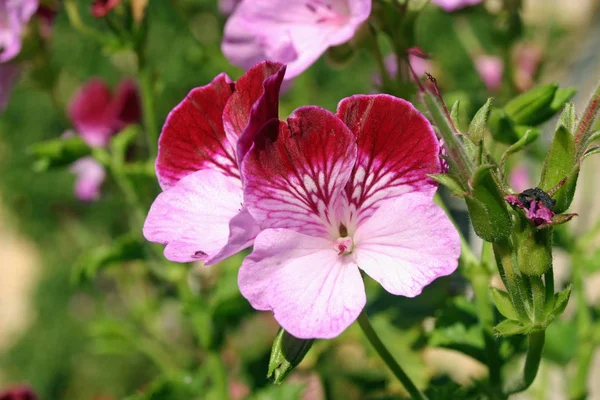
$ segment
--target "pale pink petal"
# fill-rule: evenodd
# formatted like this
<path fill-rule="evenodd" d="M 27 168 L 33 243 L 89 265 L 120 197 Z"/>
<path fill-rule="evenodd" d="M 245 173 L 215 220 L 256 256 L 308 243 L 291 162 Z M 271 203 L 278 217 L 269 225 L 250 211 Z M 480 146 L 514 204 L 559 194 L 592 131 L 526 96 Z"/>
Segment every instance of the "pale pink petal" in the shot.
<path fill-rule="evenodd" d="M 476 70 L 489 91 L 493 92 L 497 91 L 501 88 L 504 69 L 504 64 L 501 58 L 496 56 L 491 56 L 483 55 L 475 58 L 474 62 Z"/>
<path fill-rule="evenodd" d="M 74 191 L 77 198 L 84 201 L 94 201 L 99 199 L 100 195 L 100 190 L 106 176 L 106 172 L 103 166 L 92 157 L 85 157 L 78 160 L 71 165 L 70 169 L 76 176 Z"/>
<path fill-rule="evenodd" d="M 225 134 L 222 117 L 224 108 L 233 91 L 233 84 L 226 74 L 220 74 L 208 85 L 193 89 L 182 102 L 173 109 L 168 116 L 159 139 L 159 151 L 156 163 L 156 169 L 159 182 L 163 190 L 171 187 L 184 177 L 199 170 L 208 169 L 218 171 L 228 176 L 239 178 L 239 172 L 235 157 L 235 150 L 228 141 Z"/>
<path fill-rule="evenodd" d="M 358 144 L 357 161 L 345 190 L 350 206 L 350 212 L 355 213 L 359 210 L 361 218 L 369 216 L 374 210 L 379 200 L 391 198 L 410 192 L 421 192 L 433 196 L 437 187 L 434 181 L 428 178 L 426 174 L 435 174 L 441 171 L 438 140 L 428 120 L 409 102 L 387 95 L 356 95 L 341 101 L 338 107 L 338 115 L 354 133 Z"/>
<path fill-rule="evenodd" d="M 223 124 L 227 138 L 231 146 L 236 149 L 237 160 L 239 165 L 251 146 L 258 131 L 268 120 L 278 118 L 279 96 L 280 87 L 285 73 L 285 66 L 279 63 L 267 62 L 261 62 L 249 70 L 235 83 L 235 90 L 227 102 L 223 112 Z"/>
<path fill-rule="evenodd" d="M 481 3 L 484 0 L 432 0 L 432 2 L 448 12 L 454 11 L 463 8 Z"/>
<path fill-rule="evenodd" d="M 209 169 L 195 172 L 183 178 L 173 187 L 159 195 L 151 207 L 142 232 L 147 240 L 167 245 L 165 249 L 165 257 L 171 261 L 184 262 L 203 260 L 207 264 L 215 263 L 216 256 L 221 259 L 248 246 L 250 239 L 245 240 L 238 234 L 230 231 L 230 222 L 242 211 L 242 191 L 239 179 Z M 235 236 L 234 241 L 240 248 L 223 250 L 229 243 L 230 236 Z M 252 233 L 257 232 L 250 225 L 247 230 Z M 242 222 L 247 221 L 246 217 L 241 217 Z"/>
<path fill-rule="evenodd" d="M 371 0 L 242 0 L 226 24 L 222 49 L 227 58 L 235 65 L 247 68 L 259 61 L 268 59 L 289 64 L 285 79 L 291 79 L 305 70 L 331 46 L 342 44 L 351 39 L 359 25 L 367 19 L 371 10 Z"/>
<path fill-rule="evenodd" d="M 239 271 L 238 282 L 241 292 L 257 310 L 272 310 L 275 318 L 286 331 L 299 338 L 331 338 L 340 334 L 358 317 L 366 302 L 365 289 L 359 270 L 350 257 L 338 257 L 329 240 L 310 236 L 286 229 L 267 229 L 259 234 L 256 239 L 253 253 L 245 259 Z"/>
<path fill-rule="evenodd" d="M 384 287 L 389 293 L 411 297 L 419 295 L 424 287 L 439 277 L 451 274 L 457 268 L 460 251 L 460 240 L 456 230 L 442 209 L 433 202 L 430 196 L 417 193 L 412 193 L 381 202 L 376 212 L 368 219 L 359 225 L 354 236 L 356 260 L 359 267 Z"/>
<path fill-rule="evenodd" d="M 288 124 L 273 120 L 261 130 L 251 151 L 247 154 L 243 164 L 243 172 L 245 180 L 245 204 L 262 228 L 287 228 L 311 235 L 329 237 L 337 233 L 339 226 L 337 219 L 337 203 L 344 186 L 348 180 L 356 155 L 356 145 L 352 134 L 339 118 L 327 110 L 316 107 L 303 107 L 296 110 L 288 119 Z"/>
<path fill-rule="evenodd" d="M 115 121 L 114 109 L 112 95 L 108 86 L 100 79 L 96 78 L 92 78 L 74 94 L 70 102 L 68 109 L 69 116 L 76 130 L 89 145 L 95 147 L 101 147 L 105 146 L 109 143 L 111 136 L 115 133 L 114 129 Z"/>
<path fill-rule="evenodd" d="M 22 44 L 21 38 L 30 19 L 37 9 L 39 4 L 39 0 L 0 0 L 0 63 L 6 62 L 17 56 L 21 50 Z"/>

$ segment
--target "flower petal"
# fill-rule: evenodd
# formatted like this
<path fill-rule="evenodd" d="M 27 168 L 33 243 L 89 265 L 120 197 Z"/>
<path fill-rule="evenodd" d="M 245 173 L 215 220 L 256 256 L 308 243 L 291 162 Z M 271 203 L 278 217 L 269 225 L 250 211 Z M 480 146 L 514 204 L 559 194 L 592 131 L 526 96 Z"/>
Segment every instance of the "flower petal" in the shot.
<path fill-rule="evenodd" d="M 345 189 L 348 201 L 360 211 L 361 216 L 370 215 L 379 200 L 395 197 L 408 192 L 419 191 L 433 196 L 436 189 L 435 182 L 425 175 L 440 173 L 439 143 L 429 122 L 410 102 L 387 95 L 356 95 L 340 101 L 337 114 L 355 134 L 358 146 L 357 161 L 350 180 Z"/>
<path fill-rule="evenodd" d="M 239 172 L 235 159 L 234 149 L 227 140 L 223 126 L 222 116 L 225 106 L 233 91 L 233 84 L 226 74 L 220 74 L 208 85 L 193 89 L 182 102 L 173 109 L 168 116 L 159 139 L 159 152 L 156 164 L 157 176 L 162 189 L 167 189 L 173 186 L 182 178 L 199 170 L 208 169 L 218 171 L 228 176 L 239 178 Z"/>
<path fill-rule="evenodd" d="M 70 170 L 76 175 L 76 179 L 74 189 L 76 197 L 81 200 L 86 201 L 96 201 L 100 196 L 100 189 L 106 177 L 106 172 L 102 164 L 100 163 L 92 157 L 85 157 L 78 160 L 71 165 Z"/>
<path fill-rule="evenodd" d="M 481 3 L 484 0 L 432 0 L 432 2 L 448 12 L 451 12 L 463 8 Z"/>
<path fill-rule="evenodd" d="M 76 130 L 89 145 L 95 147 L 102 147 L 108 145 L 110 139 L 114 132 L 115 118 L 111 92 L 108 86 L 99 78 L 92 78 L 83 86 L 78 90 L 71 100 L 69 105 L 68 112 L 70 118 Z"/>
<path fill-rule="evenodd" d="M 234 64 L 247 69 L 258 61 L 268 59 L 289 64 L 285 79 L 290 79 L 300 74 L 325 52 L 328 47 L 341 44 L 351 39 L 359 25 L 367 19 L 371 10 L 371 0 L 245 0 L 240 3 L 226 24 L 222 49 L 227 58 Z"/>
<path fill-rule="evenodd" d="M 253 253 L 245 259 L 239 271 L 238 283 L 243 296 L 247 298 L 253 307 L 260 310 L 272 310 L 275 318 L 286 331 L 299 338 L 331 338 L 340 334 L 358 317 L 366 302 L 364 285 L 356 264 L 345 257 L 339 257 L 327 239 L 308 236 L 288 229 L 268 229 L 261 232 L 256 239 Z"/>
<path fill-rule="evenodd" d="M 127 125 L 139 122 L 141 117 L 141 107 L 139 94 L 135 83 L 131 80 L 124 80 L 119 85 L 115 92 L 114 102 L 115 124 L 115 129 L 117 132 L 123 129 Z"/>
<path fill-rule="evenodd" d="M 288 119 L 288 124 L 274 120 L 264 126 L 259 134 L 251 151 L 247 154 L 243 164 L 243 172 L 245 180 L 244 203 L 262 228 L 287 228 L 311 235 L 328 237 L 338 230 L 337 215 L 338 199 L 349 177 L 355 160 L 356 150 L 353 135 L 342 122 L 332 113 L 318 107 L 303 107 L 296 110 Z"/>
<path fill-rule="evenodd" d="M 237 158 L 239 165 L 251 146 L 258 131 L 268 120 L 278 118 L 279 92 L 286 68 L 283 64 L 270 62 L 263 62 L 249 69 L 236 83 L 235 91 L 229 99 L 223 113 L 223 123 L 227 138 L 232 147 L 236 148 Z"/>
<path fill-rule="evenodd" d="M 144 226 L 143 233 L 147 240 L 167 245 L 165 255 L 168 260 L 179 262 L 189 262 L 202 259 L 208 265 L 226 257 L 248 246 L 251 239 L 244 240 L 239 233 L 233 232 L 234 242 L 229 243 L 230 233 L 230 222 L 237 222 L 236 227 L 248 229 L 249 235 L 257 233 L 255 227 L 239 225 L 250 221 L 245 216 L 239 217 L 238 214 L 242 213 L 242 191 L 239 179 L 226 175 L 214 170 L 201 170 L 185 177 L 169 190 L 160 194 L 151 207 Z"/>
<path fill-rule="evenodd" d="M 379 207 L 372 216 L 359 226 L 355 234 L 356 261 L 360 268 L 377 281 L 390 293 L 410 297 L 414 297 L 421 293 L 422 289 L 438 277 L 451 274 L 457 267 L 460 253 L 460 240 L 456 230 L 442 209 L 433 202 L 430 196 L 418 193 L 412 193 L 381 202 Z"/>

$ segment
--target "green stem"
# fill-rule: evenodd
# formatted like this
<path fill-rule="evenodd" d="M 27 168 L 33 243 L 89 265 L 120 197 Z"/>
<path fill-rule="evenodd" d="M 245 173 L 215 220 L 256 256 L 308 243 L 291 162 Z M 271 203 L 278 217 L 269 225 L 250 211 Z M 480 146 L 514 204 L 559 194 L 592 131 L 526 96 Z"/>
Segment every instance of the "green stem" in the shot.
<path fill-rule="evenodd" d="M 507 386 L 503 392 L 508 395 L 525 391 L 533 383 L 538 371 L 540 363 L 545 340 L 545 331 L 540 331 L 534 332 L 529 335 L 529 344 L 525 364 L 522 375 L 513 381 L 509 381 Z"/>
<path fill-rule="evenodd" d="M 546 289 L 542 280 L 541 276 L 530 276 L 528 277 L 531 289 L 533 304 L 534 323 L 540 324 L 544 321 L 545 317 L 545 312 L 544 314 L 545 307 Z"/>
<path fill-rule="evenodd" d="M 530 319 L 523 297 L 522 289 L 519 283 L 520 278 L 515 270 L 513 253 L 510 245 L 507 240 L 493 244 L 493 248 L 497 263 L 500 275 L 506 287 L 515 308 L 520 318 L 525 321 Z"/>
<path fill-rule="evenodd" d="M 159 135 L 156 123 L 154 100 L 154 96 L 152 88 L 152 81 L 150 72 L 140 60 L 140 66 L 138 71 L 138 75 L 142 100 L 142 109 L 144 125 L 149 153 L 153 158 L 157 156 L 158 146 L 158 137 Z"/>
<path fill-rule="evenodd" d="M 365 311 L 362 311 L 358 318 L 358 322 L 365 335 L 371 344 L 375 349 L 381 358 L 399 380 L 410 395 L 415 400 L 429 400 L 416 386 L 405 372 L 400 366 L 389 351 L 385 346 L 373 328 Z"/>
<path fill-rule="evenodd" d="M 211 372 L 210 376 L 212 381 L 214 385 L 214 392 L 218 395 L 214 398 L 225 399 L 229 398 L 227 371 L 221 357 L 219 353 L 215 351 L 211 351 L 207 356 L 206 362 Z"/>

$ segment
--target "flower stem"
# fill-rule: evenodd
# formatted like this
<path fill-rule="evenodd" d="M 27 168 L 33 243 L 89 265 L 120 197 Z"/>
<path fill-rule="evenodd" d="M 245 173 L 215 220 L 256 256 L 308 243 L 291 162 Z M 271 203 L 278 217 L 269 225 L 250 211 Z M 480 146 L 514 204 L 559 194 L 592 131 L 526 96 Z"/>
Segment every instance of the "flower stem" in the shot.
<path fill-rule="evenodd" d="M 529 344 L 525 364 L 522 375 L 514 381 L 509 381 L 507 386 L 503 392 L 508 395 L 525 391 L 533 382 L 537 374 L 545 341 L 545 330 L 541 331 L 534 332 L 529 335 Z"/>
<path fill-rule="evenodd" d="M 138 74 L 142 99 L 142 108 L 144 125 L 149 153 L 152 158 L 157 157 L 158 145 L 158 129 L 156 123 L 154 100 L 154 96 L 152 88 L 152 83 L 150 71 L 140 62 Z"/>
<path fill-rule="evenodd" d="M 410 378 L 400 366 L 389 351 L 385 346 L 373 328 L 365 311 L 362 311 L 358 318 L 358 322 L 365 335 L 371 344 L 375 349 L 381 358 L 403 385 L 407 391 L 414 400 L 429 400 L 416 386 Z"/>

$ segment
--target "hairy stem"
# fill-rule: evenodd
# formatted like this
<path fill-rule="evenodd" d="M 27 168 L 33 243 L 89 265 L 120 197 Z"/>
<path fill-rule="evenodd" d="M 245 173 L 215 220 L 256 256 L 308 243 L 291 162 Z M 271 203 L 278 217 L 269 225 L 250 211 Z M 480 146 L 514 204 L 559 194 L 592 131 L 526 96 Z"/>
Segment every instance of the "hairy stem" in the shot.
<path fill-rule="evenodd" d="M 428 399 L 416 386 L 410 378 L 400 366 L 389 351 L 385 346 L 373 328 L 365 311 L 362 311 L 358 318 L 358 322 L 365 335 L 371 344 L 375 349 L 381 358 L 399 380 L 410 395 L 415 400 L 426 400 Z"/>
<path fill-rule="evenodd" d="M 525 390 L 531 386 L 538 372 L 545 340 L 545 331 L 532 332 L 529 336 L 529 344 L 524 368 L 521 376 L 511 381 L 509 379 L 507 386 L 503 392 L 508 395 L 525 391 Z"/>

